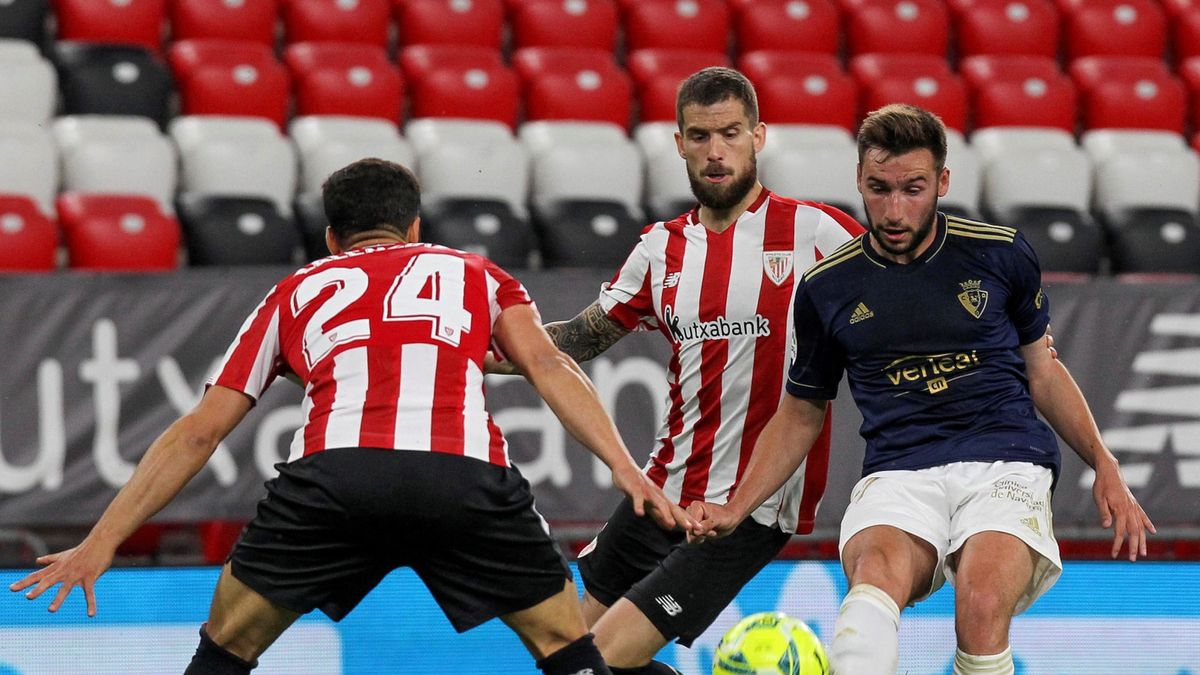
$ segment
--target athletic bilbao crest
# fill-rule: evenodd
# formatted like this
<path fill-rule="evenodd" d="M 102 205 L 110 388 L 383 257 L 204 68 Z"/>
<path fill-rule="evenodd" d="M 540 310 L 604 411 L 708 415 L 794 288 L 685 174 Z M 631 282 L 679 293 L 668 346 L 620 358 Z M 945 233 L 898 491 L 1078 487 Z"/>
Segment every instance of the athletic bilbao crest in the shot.
<path fill-rule="evenodd" d="M 763 265 L 764 271 L 768 278 L 777 286 L 783 283 L 790 276 L 793 266 L 793 251 L 763 251 Z"/>
<path fill-rule="evenodd" d="M 969 280 L 959 283 L 964 290 L 956 296 L 964 308 L 977 319 L 980 318 L 986 307 L 988 296 L 988 292 L 980 288 L 981 284 L 981 280 Z"/>

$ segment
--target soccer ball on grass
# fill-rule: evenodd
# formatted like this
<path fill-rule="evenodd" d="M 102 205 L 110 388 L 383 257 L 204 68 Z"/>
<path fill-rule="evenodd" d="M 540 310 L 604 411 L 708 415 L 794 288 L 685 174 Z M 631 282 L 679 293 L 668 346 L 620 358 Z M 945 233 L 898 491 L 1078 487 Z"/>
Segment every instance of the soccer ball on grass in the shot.
<path fill-rule="evenodd" d="M 804 622 L 790 617 L 781 612 L 762 612 L 745 617 L 725 634 L 716 649 L 712 671 L 713 675 L 827 675 L 828 661 L 818 638 Z"/>

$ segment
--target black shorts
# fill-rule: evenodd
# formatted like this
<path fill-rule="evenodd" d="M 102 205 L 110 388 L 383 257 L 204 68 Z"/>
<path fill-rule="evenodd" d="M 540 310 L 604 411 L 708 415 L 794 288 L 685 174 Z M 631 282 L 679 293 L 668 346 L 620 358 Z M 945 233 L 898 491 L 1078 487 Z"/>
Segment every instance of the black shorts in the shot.
<path fill-rule="evenodd" d="M 747 582 L 772 560 L 789 540 L 791 535 L 775 527 L 764 526 L 748 518 L 728 537 L 697 544 L 686 544 L 683 533 L 663 531 L 649 518 L 636 517 L 629 501 L 624 500 L 594 540 L 579 556 L 579 569 L 588 593 L 608 607 L 623 596 L 632 602 L 668 640 L 674 639 L 686 647 L 707 628 Z"/>
<path fill-rule="evenodd" d="M 564 557 L 534 507 L 529 485 L 516 469 L 497 466 L 475 459 L 430 452 L 345 448 L 328 450 L 279 466 L 280 475 L 266 483 L 268 492 L 231 554 L 232 575 L 269 600 L 301 614 L 318 608 L 335 621 L 342 619 L 393 569 L 408 565 L 418 574 L 457 631 L 464 631 L 496 617 L 530 607 L 562 591 L 571 574 Z"/>

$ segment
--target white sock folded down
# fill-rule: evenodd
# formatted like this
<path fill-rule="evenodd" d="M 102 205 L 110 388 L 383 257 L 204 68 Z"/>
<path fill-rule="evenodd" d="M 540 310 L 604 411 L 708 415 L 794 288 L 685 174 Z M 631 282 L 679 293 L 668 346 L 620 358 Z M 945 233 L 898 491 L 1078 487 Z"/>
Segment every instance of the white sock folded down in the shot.
<path fill-rule="evenodd" d="M 960 649 L 956 650 L 953 671 L 954 675 L 1014 675 L 1015 669 L 1011 648 L 1007 648 L 999 654 L 981 656 L 968 654 Z"/>
<path fill-rule="evenodd" d="M 856 584 L 847 594 L 841 605 L 834 630 L 834 638 L 830 648 L 831 672 L 836 675 L 894 675 L 898 665 L 898 636 L 900 609 L 895 602 L 886 592 L 870 584 Z"/>

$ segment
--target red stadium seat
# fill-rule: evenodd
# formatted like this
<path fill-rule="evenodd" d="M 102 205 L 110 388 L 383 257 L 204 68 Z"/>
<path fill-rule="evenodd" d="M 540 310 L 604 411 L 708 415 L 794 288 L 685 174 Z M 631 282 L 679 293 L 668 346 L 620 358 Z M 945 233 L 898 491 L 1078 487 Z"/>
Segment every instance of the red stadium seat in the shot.
<path fill-rule="evenodd" d="M 515 128 L 519 101 L 519 85 L 516 74 L 504 64 L 499 51 L 481 47 L 466 47 L 442 45 L 417 45 L 404 48 L 400 55 L 400 62 L 411 94 L 413 118 L 438 117 L 496 120 Z"/>
<path fill-rule="evenodd" d="M 1189 109 L 1191 113 L 1191 130 L 1200 131 L 1200 56 L 1186 58 L 1180 65 L 1178 70 L 1179 76 L 1186 86 L 1190 104 Z"/>
<path fill-rule="evenodd" d="M 739 69 L 754 83 L 758 97 L 761 118 L 770 124 L 818 124 L 839 125 L 853 132 L 858 121 L 859 95 L 858 86 L 854 79 L 843 70 L 838 59 L 830 54 L 795 52 L 758 51 L 743 54 L 738 63 Z"/>
<path fill-rule="evenodd" d="M 1056 6 L 1049 0 L 971 0 L 969 7 L 954 13 L 953 20 L 959 57 L 990 54 L 1021 54 L 1056 58 L 1059 50 L 1060 18 Z"/>
<path fill-rule="evenodd" d="M 965 85 L 950 69 L 945 59 L 937 56 L 917 54 L 868 54 L 855 57 L 850 61 L 850 71 L 861 85 L 863 110 L 869 112 L 890 103 L 907 103 L 920 106 L 939 115 L 947 127 L 965 133 L 968 103 Z"/>
<path fill-rule="evenodd" d="M 1122 56 L 1140 56 L 1162 58 L 1166 47 L 1166 20 L 1164 12 L 1154 0 L 1089 0 L 1080 3 L 1064 13 L 1066 54 L 1069 61 L 1080 57 L 1101 55 Z"/>
<path fill-rule="evenodd" d="M 287 43 L 325 41 L 362 42 L 387 47 L 389 35 L 389 11 L 388 0 L 287 0 L 282 8 Z"/>
<path fill-rule="evenodd" d="M 163 213 L 154 199 L 142 196 L 69 193 L 61 194 L 56 202 L 67 248 L 70 267 L 83 269 L 139 271 L 170 270 L 177 267 L 181 228 L 174 218 Z"/>
<path fill-rule="evenodd" d="M 189 39 L 225 39 L 258 42 L 271 46 L 275 43 L 275 32 L 279 9 L 279 0 L 242 0 L 235 2 L 224 0 L 171 0 L 171 19 L 172 37 L 174 41 Z"/>
<path fill-rule="evenodd" d="M 728 46 L 730 19 L 728 8 L 723 0 L 640 0 L 626 4 L 623 8 L 626 46 L 629 51 L 651 48 L 699 49 L 725 52 Z"/>
<path fill-rule="evenodd" d="M 95 0 L 56 0 L 56 12 L 59 39 L 94 42 L 134 44 L 157 51 L 162 43 L 164 21 L 166 14 L 166 0 L 127 0 L 123 2 L 103 2 Z"/>
<path fill-rule="evenodd" d="M 977 128 L 995 126 L 1056 127 L 1074 134 L 1077 125 L 1078 105 L 1077 94 L 1073 80 L 1059 69 L 1057 61 L 1046 57 L 1015 55 L 979 56 L 965 57 L 960 63 L 959 72 L 968 86 L 974 118 L 972 126 Z"/>
<path fill-rule="evenodd" d="M 729 61 L 723 52 L 686 49 L 644 49 L 630 53 L 626 65 L 634 82 L 640 107 L 639 118 L 641 122 L 675 120 L 675 100 L 679 84 L 697 70 L 711 66 L 730 66 Z"/>
<path fill-rule="evenodd" d="M 535 46 L 596 48 L 613 51 L 618 23 L 618 11 L 614 0 L 526 0 L 514 7 L 512 14 L 513 43 L 516 48 Z"/>
<path fill-rule="evenodd" d="M 528 47 L 515 51 L 512 64 L 523 82 L 526 118 L 530 120 L 564 120 L 610 122 L 624 128 L 629 126 L 632 88 L 629 78 L 617 64 L 611 50 L 580 48 Z"/>
<path fill-rule="evenodd" d="M 734 11 L 735 34 L 739 52 L 744 53 L 761 50 L 802 51 L 834 54 L 838 51 L 840 34 L 839 11 L 833 0 L 757 0 L 750 2 L 741 2 L 733 5 Z"/>
<path fill-rule="evenodd" d="M 272 50 L 261 43 L 218 40 L 185 40 L 173 44 L 168 56 L 181 97 L 183 115 L 210 114 L 258 116 L 273 120 L 282 128 L 287 119 L 290 83 L 286 68 L 276 59 Z"/>
<path fill-rule="evenodd" d="M 909 53 L 928 54 L 945 58 L 949 42 L 949 16 L 945 5 L 939 0 L 861 0 L 846 16 L 847 51 L 852 55 L 872 53 Z"/>
<path fill-rule="evenodd" d="M 389 60 L 384 48 L 367 44 L 343 43 L 297 43 L 286 47 L 284 58 L 296 86 L 296 115 L 346 115 L 383 118 L 395 122 L 400 122 L 403 100 L 403 83 L 398 70 Z"/>
<path fill-rule="evenodd" d="M 0 194 L 0 272 L 24 272 L 50 270 L 55 269 L 58 232 L 54 223 L 42 213 L 34 199 L 23 195 Z"/>
<path fill-rule="evenodd" d="M 502 44 L 504 16 L 504 8 L 501 0 L 393 0 L 393 12 L 399 28 L 399 44 L 403 46 L 423 44 L 440 44 L 473 45 L 499 49 Z"/>
<path fill-rule="evenodd" d="M 1162 58 L 1136 57 L 1106 57 L 1094 56 L 1077 59 L 1070 64 L 1070 73 L 1080 92 L 1084 129 L 1111 128 L 1152 129 L 1183 132 L 1186 113 L 1186 95 L 1183 83 L 1170 72 Z"/>
<path fill-rule="evenodd" d="M 1181 66 L 1188 59 L 1195 56 L 1200 56 L 1200 5 L 1182 11 L 1171 20 L 1175 61 Z"/>

